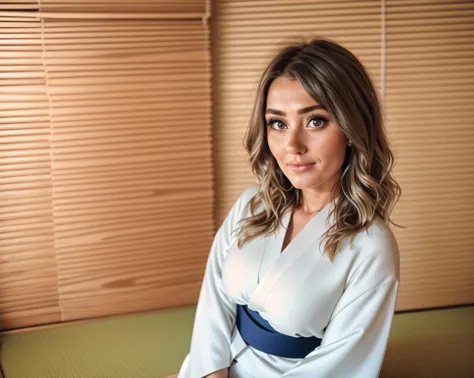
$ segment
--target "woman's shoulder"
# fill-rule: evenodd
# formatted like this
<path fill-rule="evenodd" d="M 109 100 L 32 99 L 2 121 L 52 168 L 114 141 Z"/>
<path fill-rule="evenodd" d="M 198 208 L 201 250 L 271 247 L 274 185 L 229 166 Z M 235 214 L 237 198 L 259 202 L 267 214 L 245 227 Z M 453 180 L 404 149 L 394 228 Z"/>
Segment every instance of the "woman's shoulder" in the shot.
<path fill-rule="evenodd" d="M 354 239 L 352 248 L 354 255 L 353 268 L 364 269 L 378 270 L 380 274 L 394 279 L 399 280 L 400 263 L 399 248 L 395 235 L 387 223 L 381 217 L 376 217 L 366 230 L 358 232 Z"/>
<path fill-rule="evenodd" d="M 246 211 L 247 210 L 247 206 L 250 201 L 257 193 L 258 189 L 257 185 L 252 185 L 254 186 L 249 186 L 244 188 L 244 189 L 240 194 L 234 204 L 234 208 L 235 206 L 237 208 L 239 213 L 243 215 Z"/>
<path fill-rule="evenodd" d="M 240 220 L 248 216 L 249 212 L 249 207 L 248 205 L 253 196 L 257 193 L 257 185 L 253 186 L 249 186 L 243 189 L 238 196 L 228 213 L 226 218 L 228 218 L 230 222 L 234 225 Z"/>
<path fill-rule="evenodd" d="M 380 217 L 376 216 L 367 229 L 358 233 L 359 242 L 365 246 L 366 253 L 374 253 L 381 248 L 392 250 L 398 250 L 398 246 L 395 235 L 387 223 Z"/>
<path fill-rule="evenodd" d="M 253 185 L 251 186 L 247 186 L 241 193 L 238 200 L 243 201 L 248 201 L 257 194 L 258 188 L 258 186 L 257 185 Z"/>

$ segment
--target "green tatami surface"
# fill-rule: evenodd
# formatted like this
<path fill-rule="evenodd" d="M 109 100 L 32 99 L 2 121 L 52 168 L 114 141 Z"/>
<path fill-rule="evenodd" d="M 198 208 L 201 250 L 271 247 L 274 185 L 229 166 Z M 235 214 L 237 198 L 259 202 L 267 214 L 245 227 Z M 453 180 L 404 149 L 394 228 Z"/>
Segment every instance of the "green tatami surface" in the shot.
<path fill-rule="evenodd" d="M 161 378 L 178 370 L 189 348 L 195 306 L 136 315 L 129 315 L 98 320 L 92 322 L 72 324 L 55 328 L 3 335 L 1 339 L 1 363 L 6 378 Z M 395 316 L 381 378 L 438 378 L 474 378 L 474 306 L 400 314 Z"/>

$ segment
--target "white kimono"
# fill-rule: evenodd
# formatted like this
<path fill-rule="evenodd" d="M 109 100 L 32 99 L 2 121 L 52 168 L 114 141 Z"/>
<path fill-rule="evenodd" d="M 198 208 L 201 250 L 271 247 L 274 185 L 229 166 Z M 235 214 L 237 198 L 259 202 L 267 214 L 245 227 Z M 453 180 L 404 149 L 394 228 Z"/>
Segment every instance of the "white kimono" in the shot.
<path fill-rule="evenodd" d="M 273 236 L 255 238 L 239 249 L 237 245 L 237 221 L 251 214 L 247 204 L 256 192 L 256 187 L 250 187 L 241 194 L 216 234 L 209 256 L 196 312 L 190 351 L 180 369 L 178 378 L 200 378 L 220 369 L 230 367 L 229 378 L 257 377 L 314 378 L 336 377 L 367 378 L 378 377 L 385 352 L 395 307 L 399 283 L 399 255 L 397 243 L 391 231 L 382 219 L 377 218 L 367 231 L 358 233 L 351 246 L 346 239 L 333 262 L 320 252 L 319 242 L 322 235 L 333 220 L 329 218 L 332 202 L 313 217 L 280 254 L 291 215 L 290 211 L 283 216 L 283 224 Z M 317 337 L 322 339 L 321 344 L 304 358 L 285 358 L 267 354 L 246 345 L 235 326 L 236 303 L 245 305 L 258 312 L 279 332 L 291 336 Z"/>

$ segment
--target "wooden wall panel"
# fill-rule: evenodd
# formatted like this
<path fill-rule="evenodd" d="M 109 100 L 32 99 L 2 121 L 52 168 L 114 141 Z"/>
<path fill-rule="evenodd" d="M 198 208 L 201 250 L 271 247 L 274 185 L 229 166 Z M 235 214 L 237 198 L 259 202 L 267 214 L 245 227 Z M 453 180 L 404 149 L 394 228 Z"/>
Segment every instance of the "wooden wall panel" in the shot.
<path fill-rule="evenodd" d="M 50 135 L 49 104 L 46 83 L 42 80 L 44 68 L 40 59 L 26 62 L 22 55 L 28 55 L 15 42 L 7 37 L 18 33 L 17 24 L 2 22 L 0 27 L 2 40 L 0 66 L 0 245 L 0 329 L 29 325 L 35 322 L 42 323 L 56 322 L 61 320 L 61 312 L 58 295 L 57 266 L 55 243 L 51 177 L 52 173 L 49 143 Z M 27 30 L 31 36 L 29 46 L 31 50 L 40 51 L 42 47 L 39 28 Z"/>
<path fill-rule="evenodd" d="M 2 227 L 0 257 L 2 303 L 0 313 L 3 329 L 155 309 L 195 303 L 201 283 L 204 267 L 215 230 L 212 155 L 209 37 L 204 2 L 195 2 L 196 16 L 184 13 L 180 19 L 163 20 L 163 14 L 148 14 L 147 19 L 131 19 L 124 13 L 97 13 L 90 18 L 75 8 L 67 15 L 42 8 L 40 12 L 0 12 L 3 29 L 0 73 L 2 82 L 1 165 L 1 184 L 0 188 Z M 183 2 L 169 4 L 171 12 L 176 12 Z M 74 2 L 79 6 L 90 6 L 88 2 Z M 148 10 L 137 5 L 136 12 Z"/>
<path fill-rule="evenodd" d="M 395 173 L 403 190 L 403 196 L 396 211 L 396 221 L 408 228 L 395 230 L 402 253 L 402 287 L 398 304 L 401 309 L 434 307 L 470 303 L 474 303 L 474 234 L 474 153 L 471 147 L 474 142 L 474 110 L 472 106 L 474 99 L 474 3 L 450 3 L 436 2 L 421 4 L 412 4 L 387 1 L 386 98 L 387 115 L 391 136 L 395 143 L 398 163 Z"/>

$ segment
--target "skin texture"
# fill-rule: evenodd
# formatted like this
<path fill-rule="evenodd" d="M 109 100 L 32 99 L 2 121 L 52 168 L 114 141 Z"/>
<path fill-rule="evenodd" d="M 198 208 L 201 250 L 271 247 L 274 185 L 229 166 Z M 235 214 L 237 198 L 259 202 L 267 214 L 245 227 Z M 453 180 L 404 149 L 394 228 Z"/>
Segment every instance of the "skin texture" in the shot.
<path fill-rule="evenodd" d="M 275 79 L 270 86 L 268 91 L 265 118 L 267 130 L 267 141 L 272 154 L 284 174 L 294 187 L 302 190 L 302 204 L 293 211 L 283 243 L 282 252 L 311 219 L 316 214 L 339 193 L 342 168 L 346 152 L 347 138 L 341 133 L 337 124 L 332 121 L 328 112 L 320 107 L 318 103 L 307 93 L 302 85 L 296 80 L 282 76 Z M 288 162 L 314 163 L 311 169 L 303 172 L 295 172 L 288 167 Z"/>
<path fill-rule="evenodd" d="M 228 378 L 228 370 L 227 368 L 215 372 L 205 377 L 208 378 Z"/>
<path fill-rule="evenodd" d="M 284 174 L 294 187 L 302 190 L 303 205 L 297 210 L 297 214 L 304 218 L 317 212 L 333 199 L 339 193 L 342 170 L 348 140 L 341 132 L 337 124 L 331 120 L 329 113 L 323 109 L 317 109 L 306 112 L 300 114 L 301 109 L 319 105 L 305 90 L 303 86 L 296 80 L 281 76 L 272 81 L 268 91 L 265 118 L 267 133 L 267 141 L 272 154 Z M 293 172 L 287 164 L 294 161 L 302 163 L 315 163 L 310 170 L 303 172 Z M 284 115 L 276 114 L 272 110 L 285 113 Z"/>

